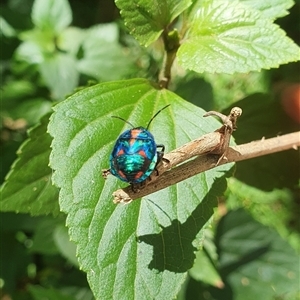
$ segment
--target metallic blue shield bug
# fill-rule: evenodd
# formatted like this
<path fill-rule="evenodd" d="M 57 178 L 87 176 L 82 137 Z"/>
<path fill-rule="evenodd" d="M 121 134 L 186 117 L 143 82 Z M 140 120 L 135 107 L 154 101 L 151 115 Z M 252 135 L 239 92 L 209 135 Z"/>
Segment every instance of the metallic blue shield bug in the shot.
<path fill-rule="evenodd" d="M 124 131 L 118 138 L 115 144 L 112 152 L 110 156 L 110 173 L 121 180 L 129 183 L 133 185 L 144 182 L 152 173 L 155 170 L 156 166 L 163 156 L 164 146 L 156 144 L 153 135 L 148 130 L 149 126 L 154 118 L 163 110 L 169 106 L 169 104 L 157 112 L 150 120 L 146 128 L 142 127 L 135 127 L 127 121 L 119 117 L 116 117 L 131 125 L 134 128 Z M 157 151 L 159 147 L 161 150 Z"/>

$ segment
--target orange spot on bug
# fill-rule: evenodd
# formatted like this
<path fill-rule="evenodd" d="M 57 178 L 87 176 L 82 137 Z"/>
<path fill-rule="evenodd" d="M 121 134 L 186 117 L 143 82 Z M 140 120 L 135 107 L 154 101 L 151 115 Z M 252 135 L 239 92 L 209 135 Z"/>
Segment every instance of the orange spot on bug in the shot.
<path fill-rule="evenodd" d="M 131 137 L 129 141 L 129 144 L 132 145 L 136 142 L 135 141 L 140 133 L 142 131 L 139 129 L 132 129 L 131 132 Z"/>
<path fill-rule="evenodd" d="M 139 179 L 144 173 L 141 171 L 139 172 L 135 175 L 135 179 Z"/>
<path fill-rule="evenodd" d="M 118 174 L 123 178 L 125 179 L 126 177 L 122 171 L 120 170 L 118 170 Z"/>
<path fill-rule="evenodd" d="M 117 152 L 117 156 L 123 155 L 125 153 L 123 149 L 120 149 L 118 153 Z"/>
<path fill-rule="evenodd" d="M 139 134 L 140 134 L 141 130 L 139 129 L 132 129 L 131 131 L 131 135 L 132 139 L 136 139 Z"/>
<path fill-rule="evenodd" d="M 141 150 L 138 152 L 139 154 L 140 155 L 145 158 L 146 158 L 146 152 L 145 154 L 144 150 Z"/>

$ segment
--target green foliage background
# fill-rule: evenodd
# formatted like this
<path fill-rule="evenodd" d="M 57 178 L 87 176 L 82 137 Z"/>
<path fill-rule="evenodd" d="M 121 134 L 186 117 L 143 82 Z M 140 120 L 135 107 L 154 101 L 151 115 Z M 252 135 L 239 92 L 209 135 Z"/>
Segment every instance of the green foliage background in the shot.
<path fill-rule="evenodd" d="M 101 170 L 108 167 L 108 158 L 117 136 L 129 126 L 110 117 L 117 115 L 138 126 L 144 126 L 163 105 L 172 104 L 153 121 L 150 129 L 158 143 L 163 143 L 169 151 L 218 128 L 220 124 L 214 119 L 201 118 L 206 111 L 213 109 L 227 113 L 233 105 L 244 109 L 233 138 L 239 144 L 300 130 L 298 125 L 282 109 L 280 92 L 282 87 L 299 81 L 299 1 L 285 0 L 245 0 L 233 1 L 209 0 L 117 1 L 8 0 L 1 3 L 1 192 L 0 296 L 4 299 L 218 299 L 226 300 L 275 299 L 293 300 L 300 299 L 299 274 L 299 168 L 299 151 L 292 150 L 213 169 L 127 205 L 115 205 L 112 201 L 112 192 L 125 185 L 112 176 L 105 180 L 101 177 Z M 166 71 L 172 65 L 172 76 L 167 89 L 161 87 Z"/>

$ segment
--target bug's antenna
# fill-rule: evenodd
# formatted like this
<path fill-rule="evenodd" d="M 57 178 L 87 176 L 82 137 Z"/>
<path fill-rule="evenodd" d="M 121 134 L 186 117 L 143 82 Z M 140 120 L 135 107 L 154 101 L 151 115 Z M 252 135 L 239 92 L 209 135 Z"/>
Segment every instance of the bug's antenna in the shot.
<path fill-rule="evenodd" d="M 119 119 L 123 121 L 128 124 L 134 128 L 135 126 L 133 124 L 126 120 L 118 116 L 111 116 L 111 117 Z"/>
<path fill-rule="evenodd" d="M 154 118 L 162 111 L 171 105 L 169 104 L 167 105 L 161 109 L 152 117 L 148 123 L 147 128 L 146 126 L 147 131 L 149 127 Z"/>

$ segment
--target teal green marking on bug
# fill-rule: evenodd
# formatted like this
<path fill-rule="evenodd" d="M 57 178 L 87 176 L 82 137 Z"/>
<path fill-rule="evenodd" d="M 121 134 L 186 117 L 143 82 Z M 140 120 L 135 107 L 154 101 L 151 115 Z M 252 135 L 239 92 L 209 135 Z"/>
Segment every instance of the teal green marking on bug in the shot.
<path fill-rule="evenodd" d="M 158 162 L 162 159 L 164 151 L 164 145 L 156 144 L 154 137 L 148 130 L 150 124 L 155 117 L 163 110 L 169 106 L 169 104 L 157 112 L 150 120 L 146 128 L 142 127 L 135 127 L 127 121 L 119 117 L 116 117 L 131 125 L 134 128 L 124 131 L 118 138 L 115 144 L 112 152 L 110 156 L 110 173 L 121 180 L 131 184 L 140 183 L 146 180 L 152 173 L 155 169 Z M 158 147 L 162 150 L 157 151 Z"/>

